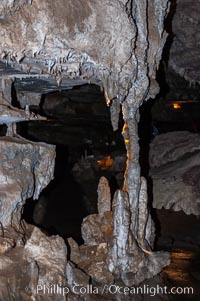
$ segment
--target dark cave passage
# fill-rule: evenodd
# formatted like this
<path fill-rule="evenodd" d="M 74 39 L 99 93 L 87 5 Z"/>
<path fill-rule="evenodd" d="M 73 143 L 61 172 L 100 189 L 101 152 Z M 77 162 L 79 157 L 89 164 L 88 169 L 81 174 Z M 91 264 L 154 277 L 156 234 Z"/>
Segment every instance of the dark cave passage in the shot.
<path fill-rule="evenodd" d="M 97 189 L 99 180 L 101 176 L 105 176 L 109 182 L 112 198 L 116 189 L 122 186 L 126 157 L 125 147 L 121 133 L 122 123 L 121 119 L 118 132 L 113 132 L 111 124 L 109 110 L 105 103 L 104 94 L 100 92 L 99 88 L 93 85 L 86 85 L 78 87 L 69 91 L 51 93 L 48 95 L 43 95 L 40 105 L 35 110 L 41 112 L 48 117 L 47 121 L 37 122 L 25 122 L 20 124 L 18 128 L 18 133 L 28 139 L 35 141 L 40 141 L 56 145 L 56 157 L 55 164 L 54 179 L 42 192 L 37 201 L 27 200 L 24 208 L 23 219 L 29 223 L 35 224 L 39 226 L 50 234 L 58 234 L 65 238 L 72 237 L 80 244 L 83 242 L 81 236 L 81 224 L 84 217 L 90 214 L 97 213 Z"/>
<path fill-rule="evenodd" d="M 86 214 L 86 210 L 84 207 L 83 196 L 80 185 L 75 181 L 71 173 L 67 146 L 57 145 L 56 148 L 56 155 L 54 179 L 42 192 L 38 200 L 34 201 L 28 200 L 24 208 L 24 213 L 22 217 L 28 222 L 35 224 L 45 230 L 51 235 L 58 234 L 64 237 L 73 237 L 77 242 L 81 243 L 81 234 L 80 230 L 82 221 Z"/>

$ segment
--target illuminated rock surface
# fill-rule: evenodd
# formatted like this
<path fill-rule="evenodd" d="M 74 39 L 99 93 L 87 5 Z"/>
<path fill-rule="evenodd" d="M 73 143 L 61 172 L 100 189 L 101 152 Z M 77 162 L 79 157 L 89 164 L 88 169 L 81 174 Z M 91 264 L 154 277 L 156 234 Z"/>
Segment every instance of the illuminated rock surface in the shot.
<path fill-rule="evenodd" d="M 123 132 L 127 153 L 127 161 L 123 189 L 116 192 L 114 199 L 112 212 L 108 211 L 110 202 L 109 187 L 99 188 L 99 216 L 90 216 L 83 222 L 82 231 L 85 244 L 78 247 L 72 240 L 68 241 L 70 251 L 67 255 L 66 248 L 60 237 L 49 237 L 36 228 L 32 229 L 22 242 L 25 246 L 19 254 L 24 254 L 22 266 L 30 276 L 30 284 L 33 288 L 39 283 L 55 281 L 55 284 L 66 285 L 62 273 L 66 264 L 66 276 L 69 281 L 69 286 L 78 281 L 87 281 L 81 272 L 78 278 L 78 269 L 90 276 L 90 281 L 97 282 L 100 286 L 105 283 L 113 283 L 115 279 L 125 285 L 135 285 L 158 274 L 169 262 L 169 254 L 162 252 L 152 252 L 151 248 L 154 232 L 147 204 L 147 189 L 145 179 L 140 177 L 139 150 L 137 126 L 139 119 L 139 108 L 143 102 L 155 96 L 160 91 L 155 79 L 167 35 L 163 30 L 164 20 L 169 10 L 168 0 L 157 0 L 153 1 L 141 0 L 125 1 L 73 0 L 56 2 L 51 0 L 33 0 L 31 1 L 3 1 L 0 6 L 0 50 L 2 71 L 0 90 L 6 99 L 12 102 L 8 87 L 12 86 L 12 82 L 20 83 L 20 87 L 30 93 L 29 79 L 35 88 L 35 93 L 41 95 L 53 90 L 67 89 L 90 82 L 98 84 L 104 91 L 106 102 L 110 106 L 111 120 L 114 130 L 118 129 L 118 120 L 121 107 L 125 124 Z M 18 214 L 23 203 L 28 197 L 38 198 L 41 191 L 51 180 L 54 166 L 54 149 L 50 146 L 26 142 L 13 141 L 12 148 L 17 144 L 17 153 L 6 154 L 3 163 L 8 164 L 8 172 L 11 173 L 9 164 L 11 160 L 16 172 L 12 168 L 12 177 L 2 175 L 2 182 L 5 187 L 1 206 L 4 213 L 1 217 L 3 227 L 13 225 L 13 212 L 17 211 L 18 216 L 15 224 L 19 224 L 21 215 Z M 21 300 L 39 300 L 35 293 L 25 292 L 16 297 Z M 54 297 L 45 295 L 44 300 L 64 300 L 63 296 L 58 294 Z M 18 186 L 11 197 L 9 188 L 15 181 Z M 16 290 L 15 284 L 7 297 L 4 292 L 3 301 L 10 300 L 11 292 Z M 10 260 L 4 262 L 5 268 L 17 266 Z M 6 152 L 4 146 L 10 138 L 2 138 L 2 149 Z M 31 155 L 26 154 L 26 143 L 31 149 Z M 28 98 L 22 100 L 21 105 L 29 105 Z M 2 252 L 9 251 L 12 240 Z M 66 263 L 67 256 L 73 263 Z M 101 203 L 106 198 L 105 208 Z M 116 296 L 116 300 L 121 300 L 121 296 Z"/>

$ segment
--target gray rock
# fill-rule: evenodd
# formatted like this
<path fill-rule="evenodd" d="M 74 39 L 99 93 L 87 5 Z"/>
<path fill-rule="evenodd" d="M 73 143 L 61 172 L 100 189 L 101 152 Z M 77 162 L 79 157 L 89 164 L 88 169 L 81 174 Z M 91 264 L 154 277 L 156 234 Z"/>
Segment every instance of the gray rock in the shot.
<path fill-rule="evenodd" d="M 181 159 L 181 157 L 191 154 L 196 151 L 200 150 L 200 135 L 184 131 L 179 132 L 171 132 L 163 134 L 157 135 L 151 144 L 150 143 L 150 148 L 149 161 L 151 168 L 158 167 L 170 162 L 172 162 Z"/>
<path fill-rule="evenodd" d="M 79 269 L 75 267 L 75 265 L 69 262 L 67 264 L 66 270 L 67 282 L 72 292 L 74 291 L 74 287 L 76 286 L 75 292 L 78 296 L 79 293 L 81 296 L 81 291 L 79 290 L 83 287 L 85 287 L 89 286 L 89 276 L 84 273 L 84 272 Z"/>
<path fill-rule="evenodd" d="M 99 244 L 104 242 L 108 242 L 112 236 L 112 226 L 113 222 L 112 217 L 112 212 L 107 212 L 101 215 L 95 215 L 97 214 L 90 215 L 83 220 L 81 228 L 82 236 L 84 240 L 85 245 L 91 246 L 94 245 L 99 245 Z"/>
<path fill-rule="evenodd" d="M 200 168 L 200 153 L 199 148 L 200 136 L 197 134 L 192 134 L 185 132 L 180 134 L 179 140 L 178 138 L 178 132 L 165 134 L 156 137 L 151 149 L 151 161 L 153 166 L 159 166 L 159 167 L 151 169 L 150 173 L 153 180 L 153 204 L 154 208 L 161 209 L 161 208 L 170 209 L 175 211 L 179 211 L 181 210 L 188 214 L 200 215 L 200 184 L 199 180 Z M 166 145 L 164 142 L 166 137 Z"/>
<path fill-rule="evenodd" d="M 35 227 L 33 231 L 31 236 L 26 243 L 24 249 L 24 259 L 29 262 L 33 266 L 34 262 L 36 262 L 38 269 L 37 281 L 36 285 L 43 287 L 51 287 L 52 284 L 59 287 L 66 286 L 66 280 L 65 276 L 67 260 L 67 248 L 62 238 L 58 236 L 53 236 L 49 237 L 43 233 L 37 228 Z M 64 301 L 66 297 L 61 294 L 55 294 L 51 295 L 45 294 L 45 291 L 41 291 L 41 295 L 42 295 L 49 300 Z M 33 297 L 37 297 L 36 286 L 32 293 Z M 31 281 L 35 277 L 31 276 Z M 37 269 L 34 269 L 36 273 L 37 273 Z"/>
<path fill-rule="evenodd" d="M 53 177 L 55 153 L 55 147 L 53 146 L 42 143 L 34 143 L 23 139 L 23 140 L 17 138 L 7 137 L 0 137 L 1 160 L 0 163 L 1 167 L 0 176 L 0 187 L 1 191 L 0 196 L 0 221 L 3 227 L 9 226 L 14 223 L 14 216 L 16 216 L 16 223 L 19 223 L 21 211 L 22 207 L 27 199 L 31 197 L 37 199 L 40 193 L 50 181 Z"/>
<path fill-rule="evenodd" d="M 108 181 L 105 177 L 101 177 L 99 183 L 97 191 L 98 195 L 98 211 L 99 215 L 103 215 L 106 212 L 111 211 L 111 196 L 110 189 Z"/>
<path fill-rule="evenodd" d="M 170 52 L 170 58 L 169 63 L 173 70 L 181 76 L 192 83 L 200 83 L 199 63 L 200 55 L 198 50 L 199 40 L 199 27 L 200 23 L 199 19 L 200 9 L 200 1 L 198 0 L 194 1 L 190 0 L 183 1 L 179 0 L 176 3 L 176 11 L 175 15 L 173 19 L 173 32 L 175 33 L 176 39 L 174 39 Z"/>

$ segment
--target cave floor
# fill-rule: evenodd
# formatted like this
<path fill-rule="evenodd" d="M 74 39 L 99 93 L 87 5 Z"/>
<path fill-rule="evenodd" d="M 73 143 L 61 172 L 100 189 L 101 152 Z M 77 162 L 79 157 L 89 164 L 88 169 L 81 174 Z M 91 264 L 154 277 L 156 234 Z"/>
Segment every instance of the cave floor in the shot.
<path fill-rule="evenodd" d="M 172 300 L 200 300 L 200 235 L 199 237 L 200 229 L 200 222 L 198 217 L 193 215 L 187 215 L 181 211 L 175 212 L 171 210 L 162 209 L 160 210 L 156 210 L 158 231 L 157 236 L 158 234 L 157 248 L 160 250 L 165 250 L 170 252 L 171 258 L 171 264 L 163 270 L 162 275 L 165 284 L 168 288 L 177 287 L 185 288 L 186 287 L 192 287 L 194 292 L 193 294 L 184 294 L 171 296 Z"/>
<path fill-rule="evenodd" d="M 193 294 L 186 294 L 176 295 L 172 296 L 172 300 L 200 300 L 200 252 L 194 251 L 178 250 L 174 250 L 170 252 L 171 256 L 171 262 L 169 266 L 164 269 L 162 273 L 162 277 L 164 280 L 165 285 L 169 288 L 176 287 L 186 288 L 187 287 L 193 287 Z"/>

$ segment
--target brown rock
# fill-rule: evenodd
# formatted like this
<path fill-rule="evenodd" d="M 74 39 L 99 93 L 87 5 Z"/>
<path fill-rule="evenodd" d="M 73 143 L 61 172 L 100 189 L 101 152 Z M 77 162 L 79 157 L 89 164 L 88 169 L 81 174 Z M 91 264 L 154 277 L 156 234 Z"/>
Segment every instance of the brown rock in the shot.
<path fill-rule="evenodd" d="M 10 251 L 15 245 L 15 244 L 14 240 L 10 238 L 6 238 L 0 237 L 0 255 L 1 255 Z"/>
<path fill-rule="evenodd" d="M 111 238 L 112 232 L 112 212 L 105 212 L 105 213 L 101 215 L 93 214 L 95 215 L 90 215 L 83 220 L 81 229 L 83 240 L 84 238 L 85 245 L 91 246 L 93 245 L 97 245 L 104 242 L 108 242 Z"/>

